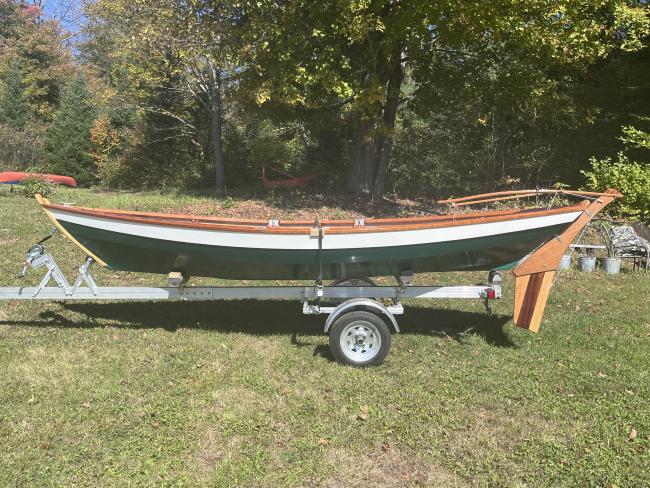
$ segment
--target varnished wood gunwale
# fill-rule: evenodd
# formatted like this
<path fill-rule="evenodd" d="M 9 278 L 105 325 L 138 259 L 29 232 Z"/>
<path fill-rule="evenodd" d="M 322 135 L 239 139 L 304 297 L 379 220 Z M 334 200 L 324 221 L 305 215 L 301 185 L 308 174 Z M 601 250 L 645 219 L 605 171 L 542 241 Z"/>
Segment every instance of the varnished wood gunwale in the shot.
<path fill-rule="evenodd" d="M 527 194 L 505 196 L 501 197 L 492 198 L 488 198 L 463 202 L 454 203 L 453 206 L 458 207 L 463 206 L 474 205 L 482 203 L 488 203 L 500 201 L 516 199 L 535 196 L 538 195 L 535 193 L 525 193 Z"/>
<path fill-rule="evenodd" d="M 309 234 L 315 222 L 301 221 L 282 221 L 278 227 L 268 227 L 267 221 L 231 220 L 223 223 L 221 218 L 198 218 L 191 216 L 174 215 L 104 209 L 98 209 L 49 204 L 41 204 L 47 209 L 99 218 L 137 223 L 145 225 L 156 225 L 218 231 L 277 234 Z M 419 230 L 486 223 L 502 222 L 581 211 L 585 208 L 585 201 L 571 206 L 552 209 L 531 209 L 515 211 L 502 211 L 447 215 L 424 217 L 366 220 L 364 226 L 354 227 L 354 221 L 320 221 L 327 234 L 351 234 Z"/>
<path fill-rule="evenodd" d="M 559 266 L 559 262 L 562 255 L 573 241 L 587 224 L 606 206 L 616 199 L 622 196 L 617 190 L 609 190 L 595 200 L 589 203 L 582 214 L 561 234 L 543 245 L 516 267 L 512 271 L 515 276 L 521 276 L 535 273 L 551 271 L 556 271 Z"/>
<path fill-rule="evenodd" d="M 532 190 L 522 190 L 502 191 L 475 195 L 464 197 L 455 198 L 437 201 L 438 204 L 449 204 L 453 205 L 462 202 L 481 200 L 481 202 L 473 202 L 476 203 L 481 203 L 487 201 L 496 201 L 496 197 L 511 195 L 515 198 L 525 198 L 530 196 L 554 194 L 589 197 L 596 197 L 606 195 L 608 192 L 597 192 L 581 191 L 567 190 L 545 189 L 536 189 Z"/>

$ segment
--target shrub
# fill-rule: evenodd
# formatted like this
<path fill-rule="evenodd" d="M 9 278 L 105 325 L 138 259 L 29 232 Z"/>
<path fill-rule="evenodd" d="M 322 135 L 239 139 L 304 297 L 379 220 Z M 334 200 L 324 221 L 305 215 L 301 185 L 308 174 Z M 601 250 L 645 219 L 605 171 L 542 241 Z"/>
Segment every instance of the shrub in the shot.
<path fill-rule="evenodd" d="M 616 159 L 608 158 L 599 160 L 594 157 L 590 158 L 591 166 L 591 171 L 581 171 L 587 180 L 587 188 L 597 191 L 603 191 L 609 188 L 615 188 L 623 194 L 623 198 L 616 200 L 609 209 L 610 213 L 619 217 L 627 217 L 647 221 L 650 217 L 650 165 L 630 161 L 626 155 L 620 152 Z"/>
<path fill-rule="evenodd" d="M 41 178 L 29 178 L 24 180 L 23 181 L 21 187 L 21 194 L 27 197 L 33 198 L 36 194 L 40 194 L 45 197 L 51 195 L 54 191 L 54 185 Z"/>

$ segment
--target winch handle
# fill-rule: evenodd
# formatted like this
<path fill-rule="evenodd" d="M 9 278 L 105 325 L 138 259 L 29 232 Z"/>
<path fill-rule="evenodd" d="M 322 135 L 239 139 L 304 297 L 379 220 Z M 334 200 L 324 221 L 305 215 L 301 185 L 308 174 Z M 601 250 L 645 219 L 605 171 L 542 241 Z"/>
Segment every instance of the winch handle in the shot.
<path fill-rule="evenodd" d="M 58 228 L 54 226 L 53 225 L 51 232 L 46 236 L 36 243 L 37 244 L 41 244 L 46 241 L 53 237 L 58 231 Z"/>

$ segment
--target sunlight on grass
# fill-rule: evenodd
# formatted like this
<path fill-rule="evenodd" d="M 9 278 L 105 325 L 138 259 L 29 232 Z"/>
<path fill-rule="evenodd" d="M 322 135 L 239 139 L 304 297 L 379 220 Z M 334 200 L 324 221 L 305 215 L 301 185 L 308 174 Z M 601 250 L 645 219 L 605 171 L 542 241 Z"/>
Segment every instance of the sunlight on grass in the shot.
<path fill-rule="evenodd" d="M 0 486 L 326 486 L 330 487 L 485 486 L 645 486 L 650 468 L 650 295 L 649 276 L 627 270 L 619 276 L 562 272 L 553 288 L 540 334 L 536 335 L 512 327 L 512 280 L 505 275 L 504 297 L 491 318 L 485 315 L 481 303 L 445 300 L 437 302 L 408 302 L 388 360 L 380 367 L 361 371 L 334 364 L 321 331 L 323 318 L 301 316 L 299 303 L 274 301 L 196 303 L 0 303 Z M 0 197 L 0 237 L 3 253 L 0 264 L 4 285 L 14 285 L 25 249 L 48 232 L 49 225 L 33 200 L 6 194 Z M 152 193 L 103 193 L 63 190 L 52 199 L 86 205 L 160 210 L 201 203 L 202 197 Z M 67 273 L 84 258 L 59 235 L 46 244 Z M 164 278 L 96 270 L 99 284 L 162 284 Z M 465 285 L 483 280 L 482 274 L 453 273 L 417 279 Z"/>

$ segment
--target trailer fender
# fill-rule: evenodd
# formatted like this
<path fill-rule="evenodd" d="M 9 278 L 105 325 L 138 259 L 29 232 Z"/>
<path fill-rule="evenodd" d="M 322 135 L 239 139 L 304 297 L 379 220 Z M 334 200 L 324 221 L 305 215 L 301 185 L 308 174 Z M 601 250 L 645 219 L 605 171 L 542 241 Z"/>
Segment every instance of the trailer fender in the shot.
<path fill-rule="evenodd" d="M 394 332 L 400 332 L 398 324 L 394 316 L 385 305 L 375 300 L 367 298 L 355 298 L 346 301 L 337 306 L 334 310 L 328 317 L 325 324 L 324 331 L 327 334 L 331 326 L 339 317 L 345 313 L 357 310 L 365 310 L 380 316 L 384 316 L 388 319 L 388 323 L 392 328 Z"/>

